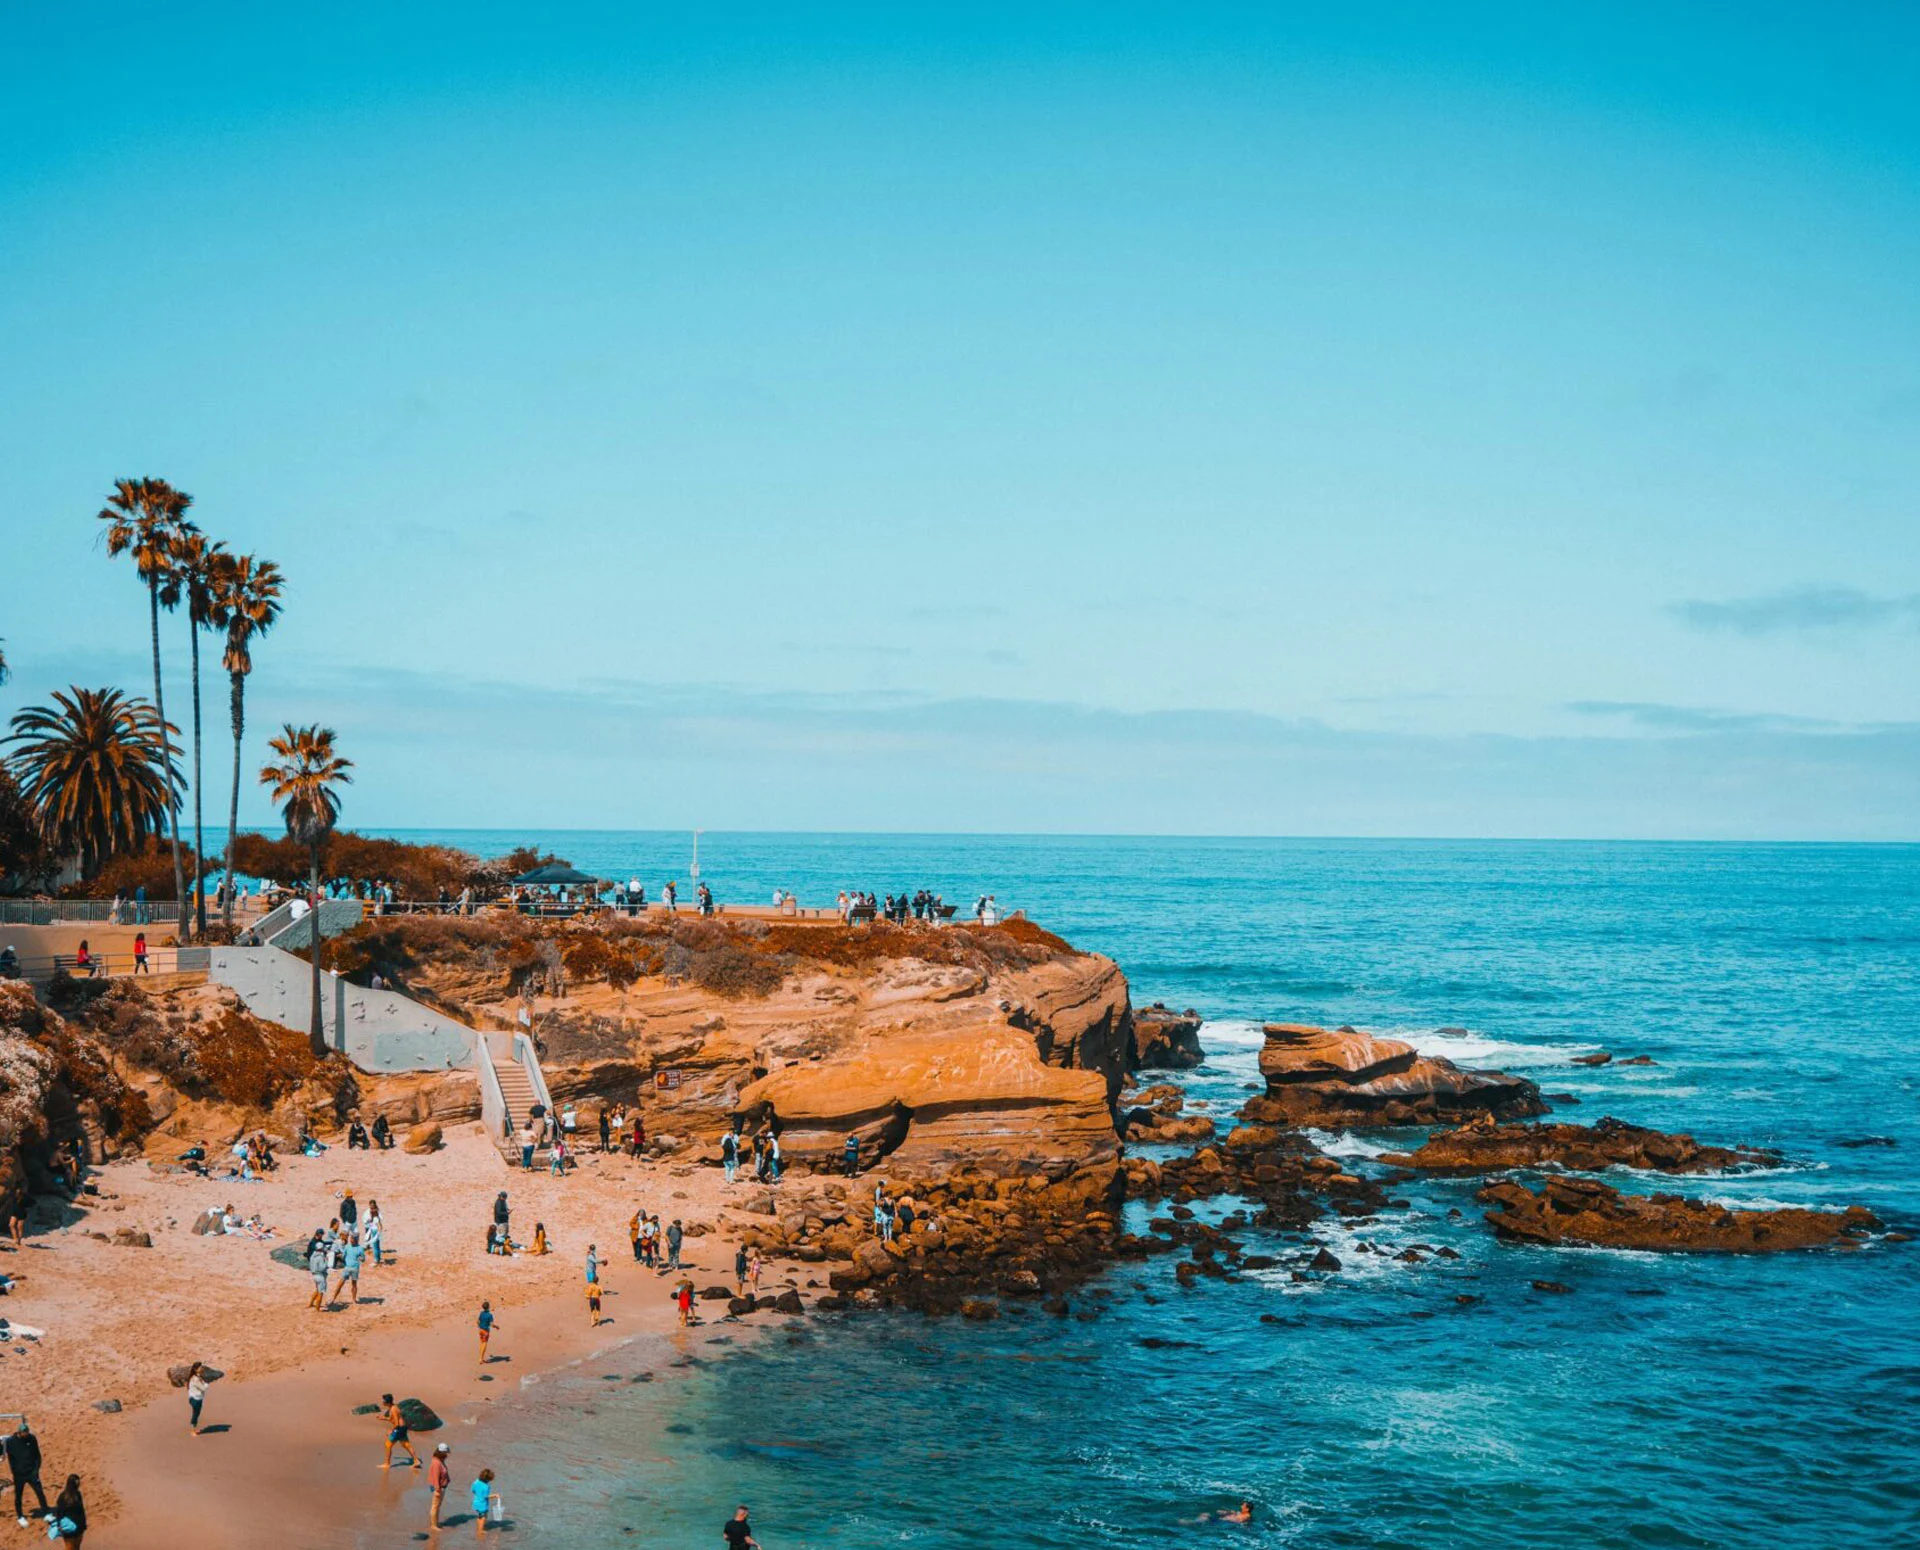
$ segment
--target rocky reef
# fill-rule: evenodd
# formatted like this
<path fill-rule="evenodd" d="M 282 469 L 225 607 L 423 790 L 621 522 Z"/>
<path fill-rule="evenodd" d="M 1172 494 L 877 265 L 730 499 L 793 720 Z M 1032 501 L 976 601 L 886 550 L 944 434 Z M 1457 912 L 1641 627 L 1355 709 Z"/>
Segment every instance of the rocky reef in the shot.
<path fill-rule="evenodd" d="M 1308 1025 L 1275 1023 L 1264 1026 L 1266 1041 L 1259 1058 L 1267 1091 L 1244 1105 L 1240 1115 L 1249 1125 L 1355 1128 L 1446 1123 L 1477 1114 L 1505 1120 L 1546 1113 L 1537 1085 L 1530 1081 L 1498 1072 L 1461 1069 L 1445 1058 L 1421 1055 L 1408 1043 L 1373 1036 L 1348 1027 L 1332 1030 Z"/>
<path fill-rule="evenodd" d="M 1185 1070 L 1199 1066 L 1205 1058 L 1198 1035 L 1203 1019 L 1192 1009 L 1182 1012 L 1171 1010 L 1162 1003 L 1156 1002 L 1147 1007 L 1133 1009 L 1133 1068 L 1137 1070 Z"/>
<path fill-rule="evenodd" d="M 1782 1158 L 1776 1151 L 1703 1145 L 1689 1135 L 1664 1133 L 1608 1117 L 1589 1127 L 1574 1124 L 1498 1125 L 1485 1120 L 1433 1134 L 1414 1152 L 1386 1154 L 1381 1160 L 1387 1165 L 1431 1172 L 1465 1174 L 1553 1166 L 1582 1172 L 1617 1167 L 1677 1174 L 1717 1173 L 1780 1165 Z"/>
<path fill-rule="evenodd" d="M 1509 1179 L 1483 1187 L 1477 1198 L 1490 1207 L 1485 1219 L 1502 1239 L 1549 1245 L 1559 1244 L 1666 1252 L 1754 1253 L 1804 1249 L 1854 1247 L 1882 1226 L 1871 1212 L 1857 1206 L 1838 1212 L 1798 1208 L 1741 1209 L 1667 1193 L 1631 1196 L 1593 1179 L 1548 1178 L 1536 1190 Z"/>

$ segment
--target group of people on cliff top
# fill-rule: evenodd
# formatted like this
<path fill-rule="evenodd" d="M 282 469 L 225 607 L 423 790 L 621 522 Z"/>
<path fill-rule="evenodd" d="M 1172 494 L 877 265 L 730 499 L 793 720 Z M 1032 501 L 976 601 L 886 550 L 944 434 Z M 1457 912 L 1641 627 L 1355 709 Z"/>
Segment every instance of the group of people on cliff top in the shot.
<path fill-rule="evenodd" d="M 899 894 L 887 893 L 882 900 L 871 892 L 841 890 L 836 899 L 837 910 L 843 924 L 879 918 L 902 926 L 911 919 L 937 925 L 953 917 L 957 907 L 946 904 L 942 896 L 931 890 L 923 888 L 909 894 L 903 890 Z"/>

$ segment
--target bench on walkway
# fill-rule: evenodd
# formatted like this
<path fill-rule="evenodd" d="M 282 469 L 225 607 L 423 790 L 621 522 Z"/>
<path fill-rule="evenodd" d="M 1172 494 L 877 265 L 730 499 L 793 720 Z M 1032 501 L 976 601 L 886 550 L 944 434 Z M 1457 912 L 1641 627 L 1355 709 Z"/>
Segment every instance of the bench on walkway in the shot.
<path fill-rule="evenodd" d="M 851 907 L 848 912 L 848 924 L 862 924 L 871 923 L 877 919 L 878 910 L 876 906 L 865 904 Z"/>

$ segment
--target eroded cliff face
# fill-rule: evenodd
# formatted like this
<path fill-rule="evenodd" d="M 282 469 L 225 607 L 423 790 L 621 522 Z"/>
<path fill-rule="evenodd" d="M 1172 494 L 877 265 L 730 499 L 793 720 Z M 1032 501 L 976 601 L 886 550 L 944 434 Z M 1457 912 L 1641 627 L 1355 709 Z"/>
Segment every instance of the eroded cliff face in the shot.
<path fill-rule="evenodd" d="M 1126 978 L 1110 959 L 1076 951 L 1035 928 L 784 926 L 697 920 L 637 931 L 618 921 L 558 928 L 516 923 L 379 921 L 360 950 L 370 964 L 393 965 L 408 989 L 481 1026 L 510 1026 L 527 990 L 549 1086 L 557 1099 L 638 1103 L 650 1135 L 707 1154 L 737 1113 L 750 1123 L 778 1122 L 786 1162 L 837 1166 L 849 1133 L 861 1137 L 863 1161 L 889 1156 L 900 1169 L 925 1177 L 958 1165 L 1056 1178 L 1118 1156 L 1113 1106 L 1133 1057 L 1133 1023 Z"/>

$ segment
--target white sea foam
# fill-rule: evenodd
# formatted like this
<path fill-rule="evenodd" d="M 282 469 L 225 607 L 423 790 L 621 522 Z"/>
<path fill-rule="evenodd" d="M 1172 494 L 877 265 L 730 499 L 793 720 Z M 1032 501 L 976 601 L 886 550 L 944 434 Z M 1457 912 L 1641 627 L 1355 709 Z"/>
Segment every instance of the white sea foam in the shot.
<path fill-rule="evenodd" d="M 1265 1035 L 1260 1024 L 1242 1019 L 1205 1020 L 1198 1033 L 1202 1048 L 1209 1054 L 1238 1050 L 1257 1051 L 1265 1045 Z"/>
<path fill-rule="evenodd" d="M 1402 1029 L 1382 1031 L 1413 1045 L 1421 1055 L 1442 1057 L 1464 1066 L 1531 1067 L 1568 1065 L 1577 1054 L 1586 1052 L 1579 1046 L 1529 1043 L 1503 1039 L 1469 1030 Z"/>
<path fill-rule="evenodd" d="M 1330 1156 L 1375 1159 L 1390 1151 L 1405 1149 L 1393 1145 L 1366 1140 L 1351 1132 L 1343 1131 L 1332 1132 L 1308 1128 L 1303 1134 L 1321 1151 Z"/>

